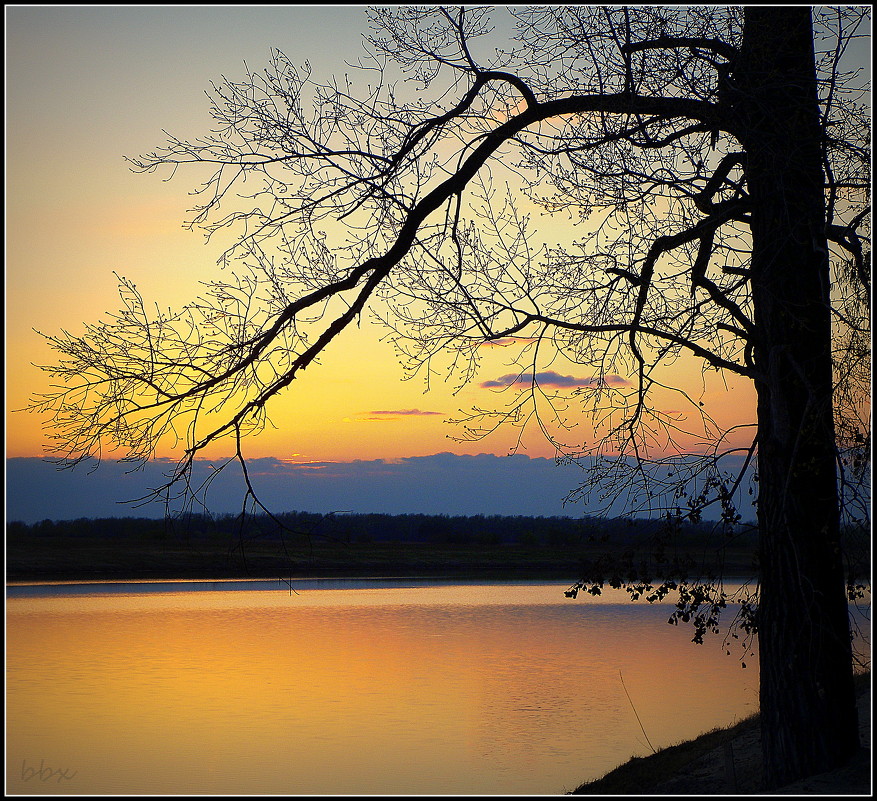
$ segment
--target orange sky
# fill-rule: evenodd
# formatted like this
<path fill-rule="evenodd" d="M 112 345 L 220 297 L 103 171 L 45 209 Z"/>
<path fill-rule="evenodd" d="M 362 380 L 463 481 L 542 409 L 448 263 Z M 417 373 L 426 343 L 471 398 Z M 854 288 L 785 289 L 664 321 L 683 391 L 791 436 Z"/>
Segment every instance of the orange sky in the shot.
<path fill-rule="evenodd" d="M 204 243 L 201 234 L 182 230 L 194 180 L 183 172 L 172 182 L 130 172 L 122 156 L 140 154 L 163 143 L 162 127 L 185 138 L 202 134 L 208 125 L 205 91 L 219 76 L 241 77 L 245 60 L 253 70 L 267 63 L 269 47 L 278 47 L 299 63 L 309 59 L 320 77 L 340 71 L 360 51 L 359 34 L 367 28 L 363 9 L 331 7 L 184 8 L 180 7 L 117 8 L 7 7 L 7 259 L 6 264 L 7 456 L 40 456 L 45 449 L 44 418 L 14 412 L 47 386 L 47 377 L 34 366 L 54 358 L 35 328 L 48 334 L 81 331 L 83 324 L 119 307 L 114 271 L 133 280 L 147 301 L 177 308 L 199 292 L 199 282 L 218 276 L 215 261 L 225 242 Z M 473 383 L 454 395 L 455 383 L 434 382 L 428 394 L 419 378 L 406 383 L 390 344 L 378 341 L 384 330 L 364 323 L 361 329 L 349 331 L 268 410 L 276 426 L 249 442 L 248 455 L 310 460 L 397 458 L 440 452 L 508 454 L 518 432 L 507 428 L 481 442 L 457 443 L 447 437 L 462 433 L 448 421 L 474 405 L 496 405 L 497 396 Z M 697 368 L 690 363 L 682 370 L 694 396 L 723 424 L 750 421 L 753 395 L 747 381 L 729 376 L 728 392 L 718 376 L 701 392 Z M 511 372 L 508 350 L 493 348 L 477 381 L 492 380 Z M 555 449 L 535 430 L 524 439 L 524 454 L 553 457 Z M 587 378 L 578 367 L 551 366 L 563 375 Z M 675 398 L 667 396 L 664 408 L 674 408 Z"/>

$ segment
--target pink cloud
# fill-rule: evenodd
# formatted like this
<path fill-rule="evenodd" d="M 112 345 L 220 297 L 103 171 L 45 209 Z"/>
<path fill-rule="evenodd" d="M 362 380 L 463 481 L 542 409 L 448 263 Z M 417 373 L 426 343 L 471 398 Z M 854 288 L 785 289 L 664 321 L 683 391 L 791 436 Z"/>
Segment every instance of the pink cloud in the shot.
<path fill-rule="evenodd" d="M 400 410 L 377 410 L 361 413 L 354 418 L 344 418 L 344 422 L 380 422 L 395 421 L 405 417 L 415 417 L 444 416 L 443 412 L 415 409 L 402 409 Z"/>
<path fill-rule="evenodd" d="M 515 337 L 511 336 L 488 341 L 481 343 L 479 347 L 505 347 L 516 344 L 527 344 L 537 341 L 537 338 L 531 337 Z"/>
<path fill-rule="evenodd" d="M 416 409 L 408 409 L 406 410 L 378 411 L 372 411 L 367 414 L 378 416 L 428 416 L 443 415 L 443 413 L 434 411 L 428 411 Z"/>
<path fill-rule="evenodd" d="M 521 386 L 536 383 L 542 386 L 549 386 L 566 388 L 605 385 L 612 386 L 627 386 L 631 384 L 627 379 L 615 374 L 610 374 L 598 377 L 586 377 L 578 378 L 571 376 L 565 376 L 553 371 L 535 373 L 521 373 L 507 374 L 494 380 L 485 381 L 480 384 L 480 388 L 504 388 L 517 385 Z"/>

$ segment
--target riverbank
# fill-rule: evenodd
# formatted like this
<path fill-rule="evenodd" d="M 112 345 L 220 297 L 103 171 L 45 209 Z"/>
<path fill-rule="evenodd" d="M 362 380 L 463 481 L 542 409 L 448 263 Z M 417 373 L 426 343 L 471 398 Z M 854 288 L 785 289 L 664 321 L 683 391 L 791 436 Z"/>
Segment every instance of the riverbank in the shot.
<path fill-rule="evenodd" d="M 276 542 L 247 542 L 243 545 L 227 538 L 204 542 L 171 536 L 160 538 L 120 538 L 113 542 L 102 538 L 75 538 L 47 537 L 7 542 L 7 582 L 115 580 L 205 580 L 255 578 L 292 578 L 407 577 L 412 576 L 487 579 L 512 579 L 519 578 L 574 581 L 578 576 L 578 559 L 560 550 L 509 545 L 497 546 L 379 542 L 375 543 L 318 541 L 288 544 L 287 548 Z"/>
<path fill-rule="evenodd" d="M 726 729 L 716 730 L 642 758 L 635 757 L 599 779 L 582 785 L 571 793 L 587 795 L 682 795 L 767 794 L 762 785 L 760 728 L 757 715 Z M 771 793 L 781 795 L 870 795 L 872 786 L 871 765 L 871 673 L 857 677 L 858 704 L 860 735 L 863 747 L 858 755 L 845 767 L 796 782 Z"/>
<path fill-rule="evenodd" d="M 349 540 L 291 537 L 284 541 L 228 536 L 196 537 L 165 531 L 158 525 L 150 532 L 119 533 L 113 536 L 8 534 L 6 546 L 6 580 L 12 582 L 126 580 L 345 577 L 440 577 L 444 578 L 564 580 L 572 583 L 582 575 L 582 563 L 613 551 L 603 543 L 558 541 L 549 543 L 420 542 Z M 752 555 L 745 551 L 726 554 L 725 575 L 752 575 Z"/>
<path fill-rule="evenodd" d="M 203 515 L 157 520 L 145 518 L 110 518 L 45 521 L 31 525 L 13 521 L 6 524 L 6 581 L 43 581 L 271 578 L 409 576 L 491 579 L 575 580 L 584 576 L 609 576 L 641 571 L 653 575 L 720 575 L 750 578 L 756 574 L 757 537 L 754 529 L 743 527 L 732 535 L 708 523 L 669 527 L 660 520 L 575 518 L 352 514 L 320 515 L 293 511 L 274 518 L 259 515 L 245 521 L 232 517 L 213 518 Z M 853 575 L 870 575 L 870 540 L 864 531 L 849 530 L 844 546 Z"/>

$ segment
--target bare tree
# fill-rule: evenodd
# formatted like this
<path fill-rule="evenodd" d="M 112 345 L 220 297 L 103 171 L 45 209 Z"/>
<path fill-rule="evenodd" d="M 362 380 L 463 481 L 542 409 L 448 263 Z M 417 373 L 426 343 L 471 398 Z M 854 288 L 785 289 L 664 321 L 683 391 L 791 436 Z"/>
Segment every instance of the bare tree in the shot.
<path fill-rule="evenodd" d="M 63 359 L 48 369 L 63 383 L 33 406 L 52 415 L 58 456 L 71 462 L 99 455 L 105 441 L 124 447 L 132 461 L 147 460 L 160 440 L 175 436 L 185 451 L 167 489 L 187 480 L 195 457 L 210 443 L 229 436 L 244 467 L 241 438 L 265 425 L 267 404 L 368 309 L 385 320 L 415 374 L 448 370 L 465 382 L 475 373 L 485 343 L 518 342 L 521 372 L 507 382 L 522 391 L 507 408 L 473 410 L 464 435 L 481 436 L 503 422 L 565 425 L 563 414 L 592 415 L 595 437 L 565 455 L 590 458 L 597 486 L 636 491 L 655 512 L 666 511 L 661 488 L 678 488 L 675 516 L 696 518 L 707 504 L 718 504 L 730 529 L 740 520 L 733 501 L 750 465 L 758 465 L 759 596 L 744 606 L 758 631 L 765 777 L 770 788 L 842 764 L 859 746 L 839 521 L 851 487 L 867 473 L 870 351 L 870 127 L 857 74 L 843 72 L 844 52 L 869 16 L 867 9 L 833 8 L 811 13 L 810 8 L 630 8 L 575 6 L 518 9 L 513 49 L 487 51 L 491 8 L 417 7 L 374 10 L 370 60 L 359 64 L 365 83 L 357 88 L 346 78 L 323 84 L 277 51 L 264 71 L 212 87 L 213 132 L 192 142 L 171 137 L 164 148 L 133 160 L 135 170 L 206 169 L 190 225 L 235 234 L 222 262 L 235 268 L 181 312 L 150 313 L 133 284 L 122 280 L 123 310 L 75 335 L 49 337 Z M 668 361 L 697 358 L 705 369 L 751 379 L 758 397 L 754 435 L 743 445 L 711 420 L 689 387 L 673 387 L 696 414 L 697 436 L 712 446 L 696 458 L 682 420 L 653 403 Z M 540 368 L 557 353 L 592 370 L 593 384 L 563 400 L 540 385 Z M 682 609 L 711 608 L 702 623 L 712 629 L 725 597 L 703 594 L 695 585 L 669 583 L 656 592 L 680 589 Z M 566 222 L 570 243 L 546 242 L 532 215 L 538 209 Z M 392 80 L 394 73 L 419 86 L 424 99 L 402 102 Z M 723 466 L 736 452 L 739 470 L 731 475 Z"/>

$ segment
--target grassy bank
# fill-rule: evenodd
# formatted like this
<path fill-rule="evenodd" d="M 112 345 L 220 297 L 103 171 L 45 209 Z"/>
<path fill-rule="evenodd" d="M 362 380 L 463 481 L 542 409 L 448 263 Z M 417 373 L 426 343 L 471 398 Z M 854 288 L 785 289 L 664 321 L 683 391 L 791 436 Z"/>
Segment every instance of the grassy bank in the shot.
<path fill-rule="evenodd" d="M 751 794 L 763 792 L 761 780 L 760 721 L 757 714 L 727 728 L 714 730 L 645 757 L 635 757 L 600 778 L 583 784 L 571 793 L 586 795 L 697 795 L 738 793 Z M 848 766 L 795 786 L 796 792 L 827 794 L 851 794 L 868 793 L 870 785 L 870 744 Z M 860 711 L 860 730 L 870 732 L 870 704 L 871 672 L 856 675 L 856 687 Z M 777 792 L 784 793 L 791 788 L 784 788 Z"/>
<path fill-rule="evenodd" d="M 646 757 L 634 757 L 599 779 L 582 784 L 570 794 L 602 795 L 641 795 L 653 792 L 656 787 L 677 777 L 692 763 L 719 748 L 723 748 L 746 734 L 759 732 L 759 717 L 755 715 L 729 728 L 710 731 L 692 740 L 662 749 Z"/>

